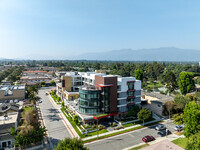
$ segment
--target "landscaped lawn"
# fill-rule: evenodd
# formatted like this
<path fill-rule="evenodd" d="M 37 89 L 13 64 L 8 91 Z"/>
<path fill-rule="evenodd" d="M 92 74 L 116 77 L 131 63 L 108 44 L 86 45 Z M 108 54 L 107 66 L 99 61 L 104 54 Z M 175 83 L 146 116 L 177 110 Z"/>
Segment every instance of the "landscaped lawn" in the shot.
<path fill-rule="evenodd" d="M 181 147 L 185 149 L 186 148 L 187 138 L 179 138 L 177 139 L 172 141 L 172 142 Z"/>
<path fill-rule="evenodd" d="M 146 84 L 147 89 L 148 87 L 151 88 L 156 88 L 154 89 L 162 87 L 164 85 L 160 82 L 156 82 L 152 83 L 150 82 Z"/>
<path fill-rule="evenodd" d="M 143 122 L 141 121 L 137 121 L 135 122 L 124 124 L 123 125 L 124 127 L 128 127 L 139 124 L 143 124 Z M 154 118 L 151 118 L 145 121 L 146 122 L 147 122 L 155 120 Z"/>
<path fill-rule="evenodd" d="M 149 144 L 142 144 L 144 145 L 140 145 L 140 146 L 129 149 L 130 150 L 138 150 L 145 147 L 149 146 Z"/>
<path fill-rule="evenodd" d="M 33 111 L 34 107 L 24 107 L 24 111 L 27 111 L 31 109 L 32 109 Z"/>
<path fill-rule="evenodd" d="M 97 135 L 97 132 L 90 132 L 92 133 L 87 133 L 89 134 L 85 135 L 86 137 L 91 136 Z M 108 132 L 106 129 L 103 129 L 99 131 L 98 134 L 100 134 Z"/>
<path fill-rule="evenodd" d="M 129 127 L 137 124 L 134 122 L 131 123 L 129 123 L 122 125 L 125 127 Z"/>

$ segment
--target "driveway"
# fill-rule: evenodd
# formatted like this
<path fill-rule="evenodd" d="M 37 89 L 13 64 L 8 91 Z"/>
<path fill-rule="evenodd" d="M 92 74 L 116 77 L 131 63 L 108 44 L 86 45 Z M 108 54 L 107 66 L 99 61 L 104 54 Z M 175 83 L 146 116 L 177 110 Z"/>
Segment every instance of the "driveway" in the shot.
<path fill-rule="evenodd" d="M 48 135 L 48 136 L 50 140 L 53 145 L 53 147 L 57 145 L 59 141 L 60 141 L 66 138 L 66 137 L 70 137 L 71 139 L 71 136 L 66 127 L 63 121 L 60 117 L 58 113 L 58 111 L 51 102 L 48 96 L 45 95 L 46 92 L 50 90 L 51 89 L 42 89 L 40 90 L 39 90 L 38 94 L 42 101 L 43 102 L 39 104 L 41 111 L 44 122 L 47 129 Z"/>

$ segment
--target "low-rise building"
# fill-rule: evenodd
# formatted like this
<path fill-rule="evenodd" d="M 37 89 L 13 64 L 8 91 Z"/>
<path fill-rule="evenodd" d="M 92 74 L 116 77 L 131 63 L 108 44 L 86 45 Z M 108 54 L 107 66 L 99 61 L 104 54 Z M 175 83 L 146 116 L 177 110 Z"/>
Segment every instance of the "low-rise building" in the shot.
<path fill-rule="evenodd" d="M 10 128 L 12 128 L 17 129 L 19 120 L 19 106 L 14 104 L 4 103 L 0 105 L 0 149 L 10 148 L 13 147 L 14 140 L 14 136 L 10 135 Z"/>
<path fill-rule="evenodd" d="M 159 93 L 153 92 L 155 93 L 146 93 L 148 92 L 142 94 L 145 99 L 146 101 L 147 99 L 147 103 L 144 106 L 148 109 L 154 113 L 159 116 L 164 117 L 164 113 L 163 115 L 164 110 L 164 106 L 165 102 L 169 101 L 173 101 L 174 99 L 174 97 L 172 96 L 163 95 Z"/>
<path fill-rule="evenodd" d="M 10 85 L 8 86 L 0 86 L 0 103 L 5 101 L 8 100 L 14 100 L 16 99 L 21 100 L 25 99 L 25 86 L 23 85 Z"/>

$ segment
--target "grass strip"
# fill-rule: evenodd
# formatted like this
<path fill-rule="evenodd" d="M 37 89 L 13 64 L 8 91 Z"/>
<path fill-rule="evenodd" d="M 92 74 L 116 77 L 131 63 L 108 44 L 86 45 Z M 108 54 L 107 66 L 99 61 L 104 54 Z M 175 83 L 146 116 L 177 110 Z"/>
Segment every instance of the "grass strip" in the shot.
<path fill-rule="evenodd" d="M 66 115 L 64 109 L 61 108 L 61 110 L 70 123 L 73 127 L 77 133 L 80 137 L 80 138 L 84 138 L 86 136 L 81 133 L 72 119 L 72 118 Z"/>
<path fill-rule="evenodd" d="M 186 147 L 187 142 L 187 138 L 179 138 L 172 141 L 172 142 L 177 145 L 185 149 Z"/>

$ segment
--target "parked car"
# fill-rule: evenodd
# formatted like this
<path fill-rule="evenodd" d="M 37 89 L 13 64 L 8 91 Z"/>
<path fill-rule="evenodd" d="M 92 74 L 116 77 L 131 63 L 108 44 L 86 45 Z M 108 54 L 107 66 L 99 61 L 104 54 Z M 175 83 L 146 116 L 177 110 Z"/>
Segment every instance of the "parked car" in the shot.
<path fill-rule="evenodd" d="M 170 133 L 172 132 L 167 129 L 163 130 L 162 130 L 157 133 L 158 135 L 162 137 L 167 135 L 172 134 Z"/>
<path fill-rule="evenodd" d="M 17 103 L 20 101 L 17 99 L 15 99 L 14 102 Z"/>
<path fill-rule="evenodd" d="M 159 130 L 158 131 L 166 129 L 166 127 L 162 124 L 160 124 L 156 126 L 155 129 L 155 130 Z"/>
<path fill-rule="evenodd" d="M 179 125 L 178 125 L 173 129 L 176 131 L 182 131 L 184 127 L 185 126 Z"/>
<path fill-rule="evenodd" d="M 42 103 L 42 100 L 41 99 L 37 102 Z"/>
<path fill-rule="evenodd" d="M 142 141 L 147 142 L 155 140 L 156 139 L 152 136 L 146 136 L 142 138 Z"/>
<path fill-rule="evenodd" d="M 13 103 L 15 101 L 11 100 L 10 99 L 10 103 Z"/>
<path fill-rule="evenodd" d="M 50 94 L 46 92 L 46 95 L 48 95 Z"/>

